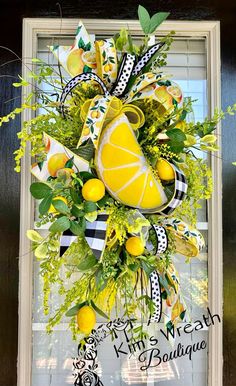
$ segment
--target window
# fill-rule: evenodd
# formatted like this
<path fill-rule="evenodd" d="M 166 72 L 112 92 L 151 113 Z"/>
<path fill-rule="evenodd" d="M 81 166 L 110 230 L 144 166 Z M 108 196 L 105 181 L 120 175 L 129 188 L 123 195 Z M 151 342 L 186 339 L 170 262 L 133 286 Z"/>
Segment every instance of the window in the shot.
<path fill-rule="evenodd" d="M 34 204 L 30 197 L 29 190 L 31 179 L 29 172 L 30 156 L 26 155 L 22 167 L 21 223 L 20 276 L 20 313 L 19 336 L 18 386 L 41 386 L 73 384 L 72 367 L 72 357 L 76 355 L 77 345 L 71 339 L 71 334 L 67 330 L 66 320 L 56 328 L 52 335 L 47 335 L 45 328 L 46 319 L 42 311 L 42 304 L 40 282 L 38 274 L 38 263 L 34 261 L 33 256 L 27 253 L 30 249 L 30 245 L 25 236 L 26 229 L 32 228 L 34 220 Z M 165 72 L 173 75 L 173 79 L 182 87 L 185 96 L 192 95 L 196 100 L 194 112 L 196 120 L 200 120 L 219 105 L 219 24 L 215 22 L 165 22 L 158 32 L 162 35 L 171 30 L 176 30 L 175 39 L 168 57 L 168 64 Z M 133 359 L 126 359 L 122 362 L 116 361 L 114 353 L 109 352 L 111 345 L 107 339 L 99 353 L 99 357 L 104 385 L 147 384 L 155 385 L 162 380 L 164 386 L 220 386 L 222 382 L 221 365 L 222 365 L 221 326 L 217 325 L 209 331 L 203 331 L 192 335 L 188 344 L 195 339 L 202 340 L 200 336 L 209 340 L 209 353 L 206 349 L 195 356 L 193 360 L 183 359 L 167 362 L 166 366 L 154 368 L 152 372 L 137 379 L 137 365 Z M 214 183 L 214 194 L 207 208 L 205 202 L 199 214 L 198 227 L 203 233 L 208 246 L 199 259 L 192 260 L 191 264 L 185 266 L 183 258 L 177 260 L 176 266 L 179 269 L 183 291 L 189 294 L 185 299 L 188 304 L 192 320 L 200 319 L 204 311 L 201 303 L 197 300 L 200 296 L 197 279 L 206 285 L 208 279 L 210 310 L 221 315 L 221 292 L 222 288 L 221 265 L 221 189 L 220 160 L 218 155 L 210 160 L 213 171 Z M 57 39 L 64 45 L 70 45 L 78 22 L 74 19 L 61 21 L 56 19 L 24 19 L 23 58 L 39 57 L 50 62 L 54 59 L 48 51 L 47 46 Z M 96 37 L 108 36 L 127 25 L 126 21 L 83 20 L 87 30 Z M 129 21 L 129 28 L 138 39 L 140 35 L 137 22 Z M 160 325 L 152 326 L 156 335 Z M 23 120 L 30 118 L 25 113 Z M 51 301 L 56 305 L 58 298 Z"/>

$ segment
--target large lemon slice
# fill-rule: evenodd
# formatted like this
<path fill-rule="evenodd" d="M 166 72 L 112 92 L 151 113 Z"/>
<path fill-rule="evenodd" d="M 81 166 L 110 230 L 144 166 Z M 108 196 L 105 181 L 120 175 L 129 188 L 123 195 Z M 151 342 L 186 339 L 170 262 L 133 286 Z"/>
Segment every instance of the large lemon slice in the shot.
<path fill-rule="evenodd" d="M 95 161 L 99 177 L 102 179 L 109 193 L 118 201 L 126 205 L 145 211 L 154 211 L 165 203 L 167 199 L 162 186 L 154 176 L 151 169 L 146 160 L 134 133 L 132 127 L 125 114 L 121 114 L 108 124 L 102 133 L 96 155 Z"/>

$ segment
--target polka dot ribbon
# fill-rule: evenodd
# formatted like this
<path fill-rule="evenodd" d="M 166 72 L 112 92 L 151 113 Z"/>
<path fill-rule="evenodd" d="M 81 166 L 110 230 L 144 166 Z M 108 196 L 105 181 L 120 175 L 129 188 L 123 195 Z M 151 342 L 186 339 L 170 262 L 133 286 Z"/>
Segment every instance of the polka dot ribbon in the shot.
<path fill-rule="evenodd" d="M 153 302 L 154 308 L 154 310 L 152 314 L 149 319 L 149 323 L 152 322 L 159 322 L 161 318 L 162 312 L 162 307 L 161 288 L 159 276 L 159 274 L 157 271 L 153 271 L 150 276 L 149 280 L 150 288 L 150 296 Z M 154 224 L 153 227 L 154 230 L 156 235 L 157 243 L 156 254 L 160 254 L 165 252 L 168 246 L 168 240 L 166 231 L 164 227 L 159 225 Z"/>

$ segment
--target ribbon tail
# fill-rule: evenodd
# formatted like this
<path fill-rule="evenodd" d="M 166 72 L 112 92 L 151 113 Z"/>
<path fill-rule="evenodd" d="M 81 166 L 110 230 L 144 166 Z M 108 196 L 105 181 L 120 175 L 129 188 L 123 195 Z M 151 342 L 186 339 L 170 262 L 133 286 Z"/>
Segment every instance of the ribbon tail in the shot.
<path fill-rule="evenodd" d="M 151 47 L 149 49 L 140 59 L 137 63 L 133 70 L 132 74 L 133 76 L 137 76 L 141 71 L 148 63 L 153 57 L 160 49 L 164 44 L 165 43 L 159 42 L 158 43 Z"/>
<path fill-rule="evenodd" d="M 92 223 L 87 221 L 86 223 L 85 238 L 90 248 L 97 260 L 100 259 L 104 251 L 106 243 L 106 234 L 108 214 L 104 213 L 98 215 L 97 219 Z M 75 236 L 70 230 L 66 230 L 61 237 L 60 246 L 60 257 L 64 254 L 73 242 L 77 240 L 77 236 Z"/>
<path fill-rule="evenodd" d="M 149 319 L 149 323 L 154 322 L 159 323 L 162 315 L 162 304 L 161 291 L 161 287 L 159 279 L 159 275 L 157 271 L 153 271 L 150 275 L 150 286 L 151 298 L 153 302 L 154 306 L 154 310 L 152 314 Z"/>

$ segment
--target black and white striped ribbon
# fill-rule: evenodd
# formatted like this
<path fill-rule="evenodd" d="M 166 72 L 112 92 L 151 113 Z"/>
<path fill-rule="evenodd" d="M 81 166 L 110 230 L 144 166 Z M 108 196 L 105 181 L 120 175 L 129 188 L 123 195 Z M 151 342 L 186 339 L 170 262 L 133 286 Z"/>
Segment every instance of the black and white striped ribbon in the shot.
<path fill-rule="evenodd" d="M 140 72 L 147 64 L 150 60 L 160 49 L 164 44 L 165 43 L 158 42 L 158 43 L 151 47 L 149 49 L 140 59 L 134 68 L 132 74 L 133 76 L 137 76 Z"/>
<path fill-rule="evenodd" d="M 173 196 L 168 205 L 159 211 L 157 212 L 159 213 L 166 216 L 166 215 L 170 215 L 182 202 L 186 195 L 188 186 L 186 178 L 184 174 L 176 165 L 172 164 L 171 165 L 175 171 L 175 191 Z"/>
<path fill-rule="evenodd" d="M 99 214 L 97 218 L 94 222 L 86 222 L 85 238 L 93 253 L 95 257 L 99 260 L 102 254 L 105 247 L 106 238 L 106 234 L 108 214 Z M 77 238 L 70 230 L 66 230 L 61 237 L 60 246 L 60 257 L 64 254 L 69 247 Z"/>
<path fill-rule="evenodd" d="M 131 76 L 134 68 L 136 59 L 135 55 L 125 53 L 122 60 L 117 78 L 116 82 L 113 87 L 111 91 L 111 94 L 117 97 L 120 97 L 124 93 L 129 81 Z"/>

